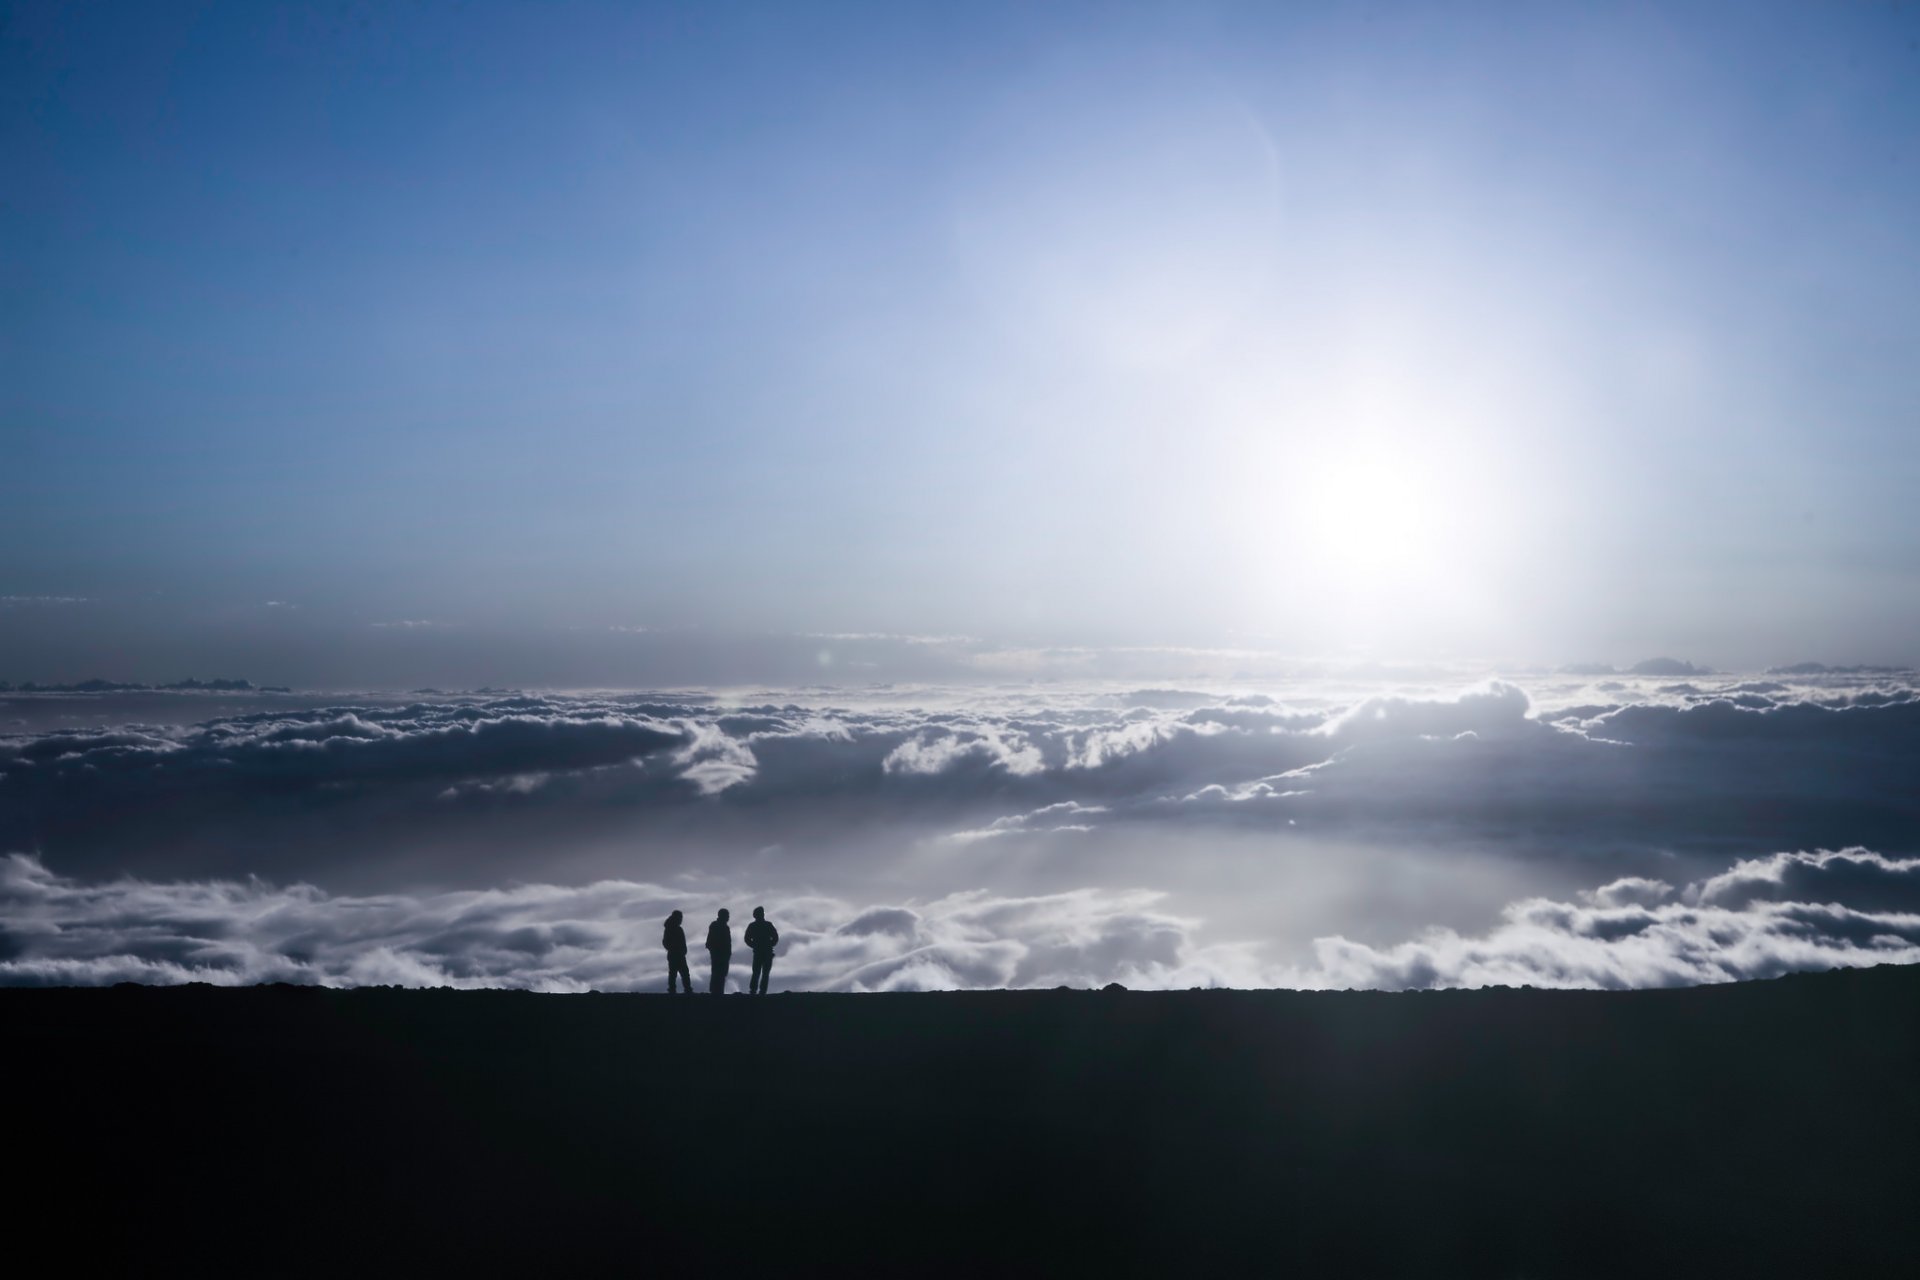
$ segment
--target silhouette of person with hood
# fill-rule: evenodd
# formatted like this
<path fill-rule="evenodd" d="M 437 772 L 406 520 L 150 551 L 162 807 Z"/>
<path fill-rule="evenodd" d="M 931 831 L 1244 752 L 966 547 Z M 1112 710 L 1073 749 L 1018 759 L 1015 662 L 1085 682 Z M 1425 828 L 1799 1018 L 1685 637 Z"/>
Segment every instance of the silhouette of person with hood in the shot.
<path fill-rule="evenodd" d="M 722 907 L 707 932 L 706 947 L 709 952 L 712 970 L 710 994 L 723 994 L 729 965 L 732 941 L 728 910 Z"/>
<path fill-rule="evenodd" d="M 666 951 L 669 969 L 668 980 L 669 995 L 675 993 L 675 980 L 678 975 L 681 993 L 692 994 L 692 986 L 686 958 L 688 946 L 683 925 L 683 913 L 676 908 L 665 921 L 662 943 Z"/>
<path fill-rule="evenodd" d="M 765 919 L 764 907 L 756 907 L 753 911 L 754 920 L 745 929 L 745 940 L 752 953 L 752 965 L 749 994 L 766 994 L 773 959 L 779 936 L 776 928 Z"/>

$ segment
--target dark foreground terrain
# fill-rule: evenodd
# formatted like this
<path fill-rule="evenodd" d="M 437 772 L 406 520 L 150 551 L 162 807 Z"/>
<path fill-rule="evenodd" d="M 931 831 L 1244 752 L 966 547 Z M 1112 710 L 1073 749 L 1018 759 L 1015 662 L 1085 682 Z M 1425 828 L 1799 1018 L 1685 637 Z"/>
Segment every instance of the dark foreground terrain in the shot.
<path fill-rule="evenodd" d="M 1632 993 L 995 992 L 946 995 L 698 997 L 196 987 L 2 991 L 10 1257 L 41 1256 L 59 1272 L 302 1271 L 796 1275 L 815 1273 L 1151 1273 L 1232 1267 L 1231 1275 L 1914 1275 L 1920 1241 L 1920 970 L 1887 967 L 1721 987 Z"/>

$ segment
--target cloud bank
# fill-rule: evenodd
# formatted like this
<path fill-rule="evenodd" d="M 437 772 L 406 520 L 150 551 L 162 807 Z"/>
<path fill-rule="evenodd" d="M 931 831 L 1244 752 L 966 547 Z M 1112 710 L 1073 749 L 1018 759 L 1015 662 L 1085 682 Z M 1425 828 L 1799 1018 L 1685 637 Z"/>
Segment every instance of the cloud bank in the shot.
<path fill-rule="evenodd" d="M 40 852 L 62 872 L 196 874 L 256 871 L 323 883 L 357 859 L 375 864 L 397 851 L 461 844 L 478 863 L 515 865 L 604 831 L 724 832 L 741 847 L 784 842 L 792 829 L 897 828 L 920 836 L 1227 829 L 1410 846 L 1476 845 L 1528 860 L 1615 858 L 1620 874 L 1644 874 L 1662 856 L 1727 859 L 1758 847 L 1865 847 L 1920 854 L 1920 698 L 1905 676 L 1851 682 L 1727 680 L 1708 688 L 1606 682 L 1534 688 L 1499 680 L 1465 690 L 1327 697 L 1170 690 L 1008 691 L 942 703 L 923 692 L 809 693 L 731 700 L 655 695 L 462 697 L 269 710 L 186 725 L 132 724 L 0 737 L 0 849 Z"/>
<path fill-rule="evenodd" d="M 1376 948 L 1337 937 L 1316 941 L 1316 965 L 1292 974 L 1292 985 L 1395 989 L 1502 985 L 1571 988 L 1644 988 L 1769 978 L 1791 972 L 1892 963 L 1920 963 L 1920 859 L 1895 860 L 1858 848 L 1835 852 L 1787 853 L 1741 862 L 1724 874 L 1688 886 L 1672 902 L 1673 886 L 1644 878 L 1615 881 L 1572 903 L 1536 898 L 1509 905 L 1498 927 L 1478 937 L 1443 929 L 1395 946 Z"/>
<path fill-rule="evenodd" d="M 1163 911 L 1158 893 L 1093 889 L 1025 898 L 964 892 L 928 902 L 859 906 L 819 896 L 768 901 L 783 936 L 775 971 L 780 989 L 880 991 L 1122 984 L 1138 988 L 1268 985 L 1392 989 L 1500 985 L 1619 988 L 1709 983 L 1847 966 L 1920 961 L 1920 862 L 1853 849 L 1755 858 L 1681 890 L 1647 878 L 1612 882 L 1571 903 L 1537 898 L 1511 904 L 1494 930 L 1473 938 L 1444 930 L 1382 949 L 1331 936 L 1317 941 L 1315 965 L 1296 969 L 1263 964 L 1255 943 L 1201 945 L 1193 921 Z M 557 991 L 661 989 L 665 971 L 659 940 L 661 921 L 676 906 L 698 924 L 725 900 L 625 880 L 418 895 L 336 896 L 307 885 L 276 886 L 261 880 L 155 883 L 125 879 L 89 885 L 51 873 L 33 857 L 12 854 L 0 868 L 0 983 L 90 985 L 124 981 L 493 987 Z"/>
<path fill-rule="evenodd" d="M 276 981 L 328 985 L 505 987 L 552 991 L 656 989 L 664 985 L 661 922 L 676 907 L 701 923 L 727 902 L 742 916 L 741 902 L 635 882 L 605 881 L 572 888 L 542 884 L 425 895 L 335 896 L 308 885 L 277 886 L 256 880 L 158 883 L 124 879 L 90 885 L 53 874 L 33 857 L 15 854 L 0 867 L 0 983 L 90 985 L 116 982 L 241 984 Z M 1245 948 L 1196 946 L 1191 922 L 1159 911 L 1157 893 L 1091 891 L 1019 898 L 965 892 L 925 903 L 859 907 L 821 896 L 768 900 L 782 938 L 776 973 L 782 989 L 867 991 L 1091 985 L 1117 980 L 1140 986 L 1249 985 L 1260 976 Z"/>
<path fill-rule="evenodd" d="M 661 915 L 755 898 L 792 920 L 785 978 L 819 989 L 1084 983 L 1417 986 L 1501 981 L 1604 986 L 1711 980 L 1906 955 L 1920 842 L 1920 701 L 1910 673 L 1873 670 L 1692 678 L 1548 676 L 1456 686 L 1370 686 L 794 690 L 762 693 L 482 694 L 208 703 L 226 713 L 193 723 L 72 724 L 0 736 L 0 850 L 9 851 L 8 980 L 184 979 L 484 983 L 568 989 L 647 985 Z M 1753 857 L 1758 849 L 1847 851 Z"/>

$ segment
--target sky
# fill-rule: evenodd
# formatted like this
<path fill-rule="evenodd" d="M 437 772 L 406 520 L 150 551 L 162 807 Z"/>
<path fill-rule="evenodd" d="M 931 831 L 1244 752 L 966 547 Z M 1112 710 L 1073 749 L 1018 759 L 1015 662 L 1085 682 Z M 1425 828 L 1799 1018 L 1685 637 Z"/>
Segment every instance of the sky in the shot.
<path fill-rule="evenodd" d="M 777 983 L 831 991 L 993 986 L 1661 986 L 1920 957 L 1920 449 L 1920 9 L 1904 4 L 0 4 L 0 983 L 272 980 L 655 990 L 665 972 L 653 931 L 666 912 L 767 907 L 785 939 Z M 192 677 L 267 688 L 160 688 Z"/>
<path fill-rule="evenodd" d="M 998 647 L 1240 648 L 1360 660 L 1631 661 L 1669 653 L 1721 668 L 1920 659 L 1920 531 L 1910 433 L 1920 407 L 1920 13 L 1904 5 L 524 5 L 9 5 L 0 31 L 0 585 L 1 680 L 236 678 L 327 686 L 614 685 L 789 679 L 828 635 L 966 636 Z"/>

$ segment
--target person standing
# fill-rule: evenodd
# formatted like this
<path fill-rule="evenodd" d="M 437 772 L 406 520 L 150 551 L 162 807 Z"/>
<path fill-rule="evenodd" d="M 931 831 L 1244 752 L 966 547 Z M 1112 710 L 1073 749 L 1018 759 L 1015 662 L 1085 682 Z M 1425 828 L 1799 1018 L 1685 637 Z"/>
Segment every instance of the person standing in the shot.
<path fill-rule="evenodd" d="M 710 987 L 710 994 L 723 994 L 730 961 L 731 945 L 731 934 L 728 909 L 720 908 L 715 920 L 710 924 L 705 945 L 709 952 L 712 972 Z"/>
<path fill-rule="evenodd" d="M 665 921 L 662 943 L 666 951 L 669 969 L 668 978 L 668 994 L 675 993 L 676 974 L 679 980 L 681 993 L 692 994 L 691 980 L 687 962 L 687 942 L 683 925 L 683 913 L 676 908 Z"/>
<path fill-rule="evenodd" d="M 764 908 L 756 907 L 753 911 L 754 920 L 745 929 L 745 940 L 752 953 L 752 965 L 749 994 L 766 994 L 772 962 L 779 935 L 776 928 L 765 918 Z"/>

